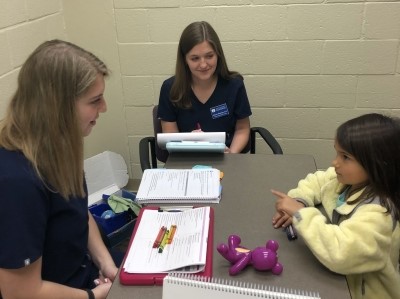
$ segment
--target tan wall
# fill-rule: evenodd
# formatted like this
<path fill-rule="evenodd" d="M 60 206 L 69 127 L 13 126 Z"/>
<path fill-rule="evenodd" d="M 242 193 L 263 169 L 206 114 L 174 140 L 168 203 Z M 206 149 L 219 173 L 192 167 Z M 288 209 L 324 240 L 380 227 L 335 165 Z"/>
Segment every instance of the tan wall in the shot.
<path fill-rule="evenodd" d="M 22 0 L 1 0 L 0 3 L 0 100 L 0 119 L 4 116 L 5 110 L 11 96 L 16 88 L 16 79 L 20 67 L 30 53 L 43 41 L 53 38 L 66 38 L 64 21 L 62 9 L 61 1 L 47 0 L 26 1 Z"/>
<path fill-rule="evenodd" d="M 6 101 L 15 86 L 15 75 L 21 62 L 40 40 L 65 34 L 61 25 L 64 15 L 67 38 L 91 50 L 107 62 L 114 73 L 107 83 L 106 93 L 109 111 L 102 117 L 93 133 L 86 141 L 86 156 L 92 155 L 107 149 L 121 153 L 129 164 L 131 177 L 141 177 L 138 153 L 138 142 L 141 137 L 152 134 L 151 107 L 158 102 L 159 89 L 163 80 L 173 74 L 178 39 L 183 28 L 193 21 L 206 20 L 212 24 L 220 36 L 230 68 L 243 74 L 253 111 L 252 126 L 266 126 L 277 138 L 286 154 L 313 154 L 319 168 L 328 168 L 334 152 L 332 140 L 336 127 L 344 121 L 357 115 L 373 111 L 400 116 L 400 1 L 326 0 L 184 0 L 85 0 L 64 0 L 62 11 L 56 1 L 4 0 L 9 13 L 0 12 L 0 117 Z M 31 18 L 29 11 L 41 12 L 39 17 Z M 49 15 L 48 10 L 53 6 L 57 7 Z M 22 35 L 29 37 L 30 42 L 23 40 Z M 21 16 L 21 7 L 28 11 Z M 17 41 L 27 43 L 20 47 Z M 31 3 L 36 7 L 28 9 Z"/>

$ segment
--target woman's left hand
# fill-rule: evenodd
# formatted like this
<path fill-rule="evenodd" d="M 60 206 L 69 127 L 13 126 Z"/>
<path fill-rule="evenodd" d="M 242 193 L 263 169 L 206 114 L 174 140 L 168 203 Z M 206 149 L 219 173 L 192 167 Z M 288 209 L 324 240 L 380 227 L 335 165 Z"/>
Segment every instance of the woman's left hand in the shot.
<path fill-rule="evenodd" d="M 105 267 L 101 270 L 99 272 L 99 277 L 100 283 L 103 283 L 109 281 L 114 281 L 118 271 L 118 269 L 115 265 L 109 265 Z"/>

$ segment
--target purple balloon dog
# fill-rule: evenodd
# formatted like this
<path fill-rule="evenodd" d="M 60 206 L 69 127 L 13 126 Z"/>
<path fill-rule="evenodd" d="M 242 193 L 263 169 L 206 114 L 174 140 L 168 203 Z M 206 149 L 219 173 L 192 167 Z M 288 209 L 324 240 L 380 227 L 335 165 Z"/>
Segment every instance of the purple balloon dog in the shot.
<path fill-rule="evenodd" d="M 278 275 L 282 273 L 284 267 L 278 261 L 277 251 L 279 247 L 278 241 L 272 240 L 268 240 L 265 247 L 258 247 L 252 250 L 240 246 L 241 238 L 236 235 L 230 235 L 228 238 L 228 243 L 218 245 L 217 250 L 228 261 L 233 265 L 229 269 L 229 274 L 233 276 L 237 274 L 248 265 L 252 265 L 256 270 L 263 271 L 270 270 L 273 274 Z"/>

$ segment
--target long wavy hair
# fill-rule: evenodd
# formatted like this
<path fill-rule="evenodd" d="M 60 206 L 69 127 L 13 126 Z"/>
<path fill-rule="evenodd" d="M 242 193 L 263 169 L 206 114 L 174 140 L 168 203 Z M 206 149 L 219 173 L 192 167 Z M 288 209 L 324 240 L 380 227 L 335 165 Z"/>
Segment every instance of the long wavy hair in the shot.
<path fill-rule="evenodd" d="M 76 104 L 78 98 L 86 93 L 93 84 L 98 74 L 108 76 L 108 70 L 105 64 L 91 53 L 69 42 L 58 40 L 51 40 L 43 43 L 35 49 L 22 66 L 19 73 L 17 90 L 13 96 L 7 110 L 5 118 L 0 122 L 0 146 L 9 150 L 21 151 L 31 163 L 40 178 L 51 191 L 60 193 L 66 200 L 71 196 L 85 196 L 84 186 L 83 157 L 83 137 L 77 113 Z"/>
<path fill-rule="evenodd" d="M 369 180 L 365 191 L 356 202 L 369 198 L 379 197 L 381 205 L 387 208 L 388 212 L 394 211 L 399 220 L 400 201 L 400 119 L 374 113 L 363 115 L 348 121 L 339 126 L 336 135 L 336 141 L 343 149 L 354 157 L 366 171 Z"/>
<path fill-rule="evenodd" d="M 215 52 L 218 58 L 215 74 L 227 80 L 240 75 L 239 73 L 229 70 L 227 64 L 220 40 L 217 34 L 210 24 L 204 21 L 200 21 L 189 24 L 184 30 L 181 35 L 178 46 L 175 75 L 175 79 L 171 88 L 170 97 L 171 102 L 176 106 L 180 108 L 190 108 L 191 106 L 190 92 L 191 88 L 192 78 L 191 72 L 186 62 L 186 56 L 188 52 L 190 52 L 193 47 L 205 41 L 209 42 L 209 43 Z"/>

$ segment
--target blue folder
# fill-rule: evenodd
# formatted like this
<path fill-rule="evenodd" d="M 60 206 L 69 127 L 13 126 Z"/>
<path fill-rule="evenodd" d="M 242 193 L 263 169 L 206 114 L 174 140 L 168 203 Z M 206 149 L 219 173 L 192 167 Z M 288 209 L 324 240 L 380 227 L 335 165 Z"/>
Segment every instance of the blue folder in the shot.
<path fill-rule="evenodd" d="M 166 143 L 166 148 L 170 153 L 175 152 L 207 152 L 224 153 L 225 147 L 225 143 L 214 142 L 202 141 L 172 141 Z"/>

